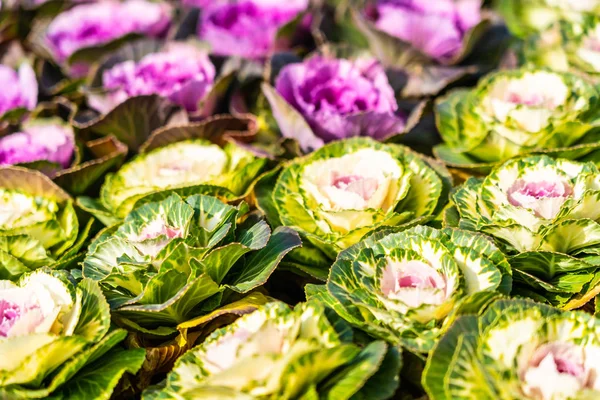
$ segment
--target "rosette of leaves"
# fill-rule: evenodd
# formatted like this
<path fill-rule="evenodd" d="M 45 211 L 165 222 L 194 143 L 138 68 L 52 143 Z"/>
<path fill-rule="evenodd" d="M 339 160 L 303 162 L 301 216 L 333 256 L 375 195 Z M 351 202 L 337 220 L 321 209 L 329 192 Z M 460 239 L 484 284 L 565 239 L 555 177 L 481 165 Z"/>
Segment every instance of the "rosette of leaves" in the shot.
<path fill-rule="evenodd" d="M 495 165 L 515 156 L 531 153 L 546 153 L 550 155 L 572 159 L 582 158 L 598 148 L 597 132 L 598 118 L 597 106 L 599 97 L 597 89 L 584 79 L 570 73 L 555 72 L 544 69 L 521 69 L 497 72 L 480 81 L 476 88 L 454 90 L 436 102 L 436 123 L 444 143 L 433 148 L 434 155 L 449 166 L 486 174 Z"/>
<path fill-rule="evenodd" d="M 122 223 L 109 229 L 93 241 L 83 262 L 83 276 L 98 281 L 111 306 L 113 318 L 120 324 L 138 332 L 167 337 L 177 332 L 183 323 L 208 313 L 265 283 L 284 255 L 301 244 L 298 235 L 289 228 L 278 228 L 272 232 L 265 221 L 246 214 L 247 206 L 243 203 L 237 208 L 226 204 L 211 196 L 193 195 L 184 200 L 175 193 L 161 201 L 148 203 L 132 211 Z"/>
<path fill-rule="evenodd" d="M 589 16 L 579 23 L 571 23 L 564 21 L 529 39 L 524 47 L 524 55 L 526 60 L 538 66 L 550 68 L 554 70 L 569 71 L 586 77 L 596 83 L 600 74 L 600 30 L 600 19 L 596 16 Z"/>
<path fill-rule="evenodd" d="M 547 400 L 570 399 L 589 399 L 598 398 L 600 390 L 598 355 L 600 351 L 599 321 L 591 315 L 580 312 L 561 312 L 554 308 L 527 300 L 497 300 L 483 314 L 462 316 L 456 321 L 439 342 L 427 361 L 422 381 L 431 400 L 476 398 L 481 400 L 504 399 L 542 399 Z"/>
<path fill-rule="evenodd" d="M 518 37 L 525 38 L 533 34 L 543 32 L 552 25 L 560 21 L 565 21 L 571 23 L 581 23 L 586 17 L 596 15 L 600 12 L 600 4 L 595 1 L 563 0 L 499 0 L 497 3 L 497 8 L 504 18 L 511 32 Z"/>
<path fill-rule="evenodd" d="M 355 138 L 331 143 L 312 153 L 284 164 L 279 176 L 274 172 L 262 179 L 256 188 L 257 204 L 274 226 L 288 226 L 298 231 L 303 238 L 303 248 L 293 253 L 290 260 L 294 266 L 312 275 L 324 279 L 331 262 L 340 251 L 358 242 L 364 235 L 382 226 L 398 226 L 407 227 L 432 221 L 445 204 L 451 182 L 447 171 L 442 167 L 400 145 L 383 144 L 367 138 Z"/>
<path fill-rule="evenodd" d="M 512 280 L 510 266 L 506 258 L 491 240 L 482 235 L 462 230 L 449 228 L 438 230 L 424 226 L 419 226 L 400 232 L 383 231 L 372 234 L 366 239 L 340 253 L 332 267 L 326 286 L 308 286 L 307 295 L 322 300 L 352 325 L 374 336 L 399 345 L 415 353 L 425 353 L 431 350 L 442 332 L 447 329 L 457 315 L 473 312 L 502 293 L 507 294 L 511 292 Z"/>
<path fill-rule="evenodd" d="M 245 315 L 232 324 L 216 331 L 200 345 L 188 352 L 179 359 L 162 387 L 152 388 L 144 393 L 143 399 L 215 398 L 260 399 L 334 398 L 342 400 L 353 398 L 386 399 L 393 395 L 398 385 L 398 376 L 400 365 L 400 355 L 395 348 L 390 348 L 382 341 L 375 341 L 362 348 L 351 342 L 352 334 L 337 331 L 335 325 L 326 318 L 324 308 L 317 303 L 300 303 L 293 310 L 283 303 L 273 302 L 263 306 L 253 313 Z"/>
<path fill-rule="evenodd" d="M 481 9 L 482 1 L 442 0 L 434 5 L 427 0 L 405 1 L 375 0 L 354 1 L 339 1 L 335 11 L 337 27 L 324 26 L 320 29 L 334 41 L 367 48 L 385 65 L 398 98 L 421 98 L 437 95 L 449 85 L 456 84 L 487 72 L 496 67 L 508 43 L 510 37 L 504 24 L 491 10 Z"/>
<path fill-rule="evenodd" d="M 214 195 L 226 201 L 238 200 L 246 197 L 254 182 L 267 166 L 267 159 L 256 156 L 235 140 L 253 132 L 253 121 L 248 118 L 244 120 L 226 116 L 212 118 L 200 123 L 170 127 L 158 130 L 140 148 L 141 153 L 125 164 L 114 174 L 108 175 L 100 191 L 99 201 L 88 198 L 79 198 L 79 202 L 83 208 L 98 216 L 107 225 L 111 225 L 123 218 L 138 204 L 157 198 L 165 198 L 172 190 L 184 195 L 200 193 Z"/>
<path fill-rule="evenodd" d="M 598 211 L 600 172 L 593 163 L 581 163 L 541 156 L 530 157 L 512 160 L 496 168 L 484 179 L 471 178 L 453 194 L 458 219 L 453 221 L 461 228 L 481 232 L 495 238 L 499 246 L 509 255 L 517 292 L 566 309 L 579 308 L 600 292 L 600 271 L 598 267 L 598 255 L 600 251 L 600 215 Z"/>
<path fill-rule="evenodd" d="M 116 346 L 126 337 L 126 331 L 119 329 L 110 329 L 110 316 L 109 307 L 96 282 L 84 278 L 76 287 L 67 279 L 68 275 L 65 271 L 39 270 L 22 276 L 18 283 L 0 279 L 0 349 L 4 357 L 0 365 L 0 397 L 10 399 L 51 398 L 59 399 L 76 398 L 109 398 L 123 374 L 127 372 L 134 373 L 140 368 L 145 356 L 143 349 L 125 350 Z"/>
<path fill-rule="evenodd" d="M 29 272 L 43 266 L 50 266 L 54 268 L 65 267 L 75 261 L 91 227 L 92 219 L 85 227 L 80 225 L 71 197 L 44 175 L 38 172 L 19 167 L 2 167 L 0 171 L 0 238 L 0 279 L 16 279 L 24 273 Z"/>

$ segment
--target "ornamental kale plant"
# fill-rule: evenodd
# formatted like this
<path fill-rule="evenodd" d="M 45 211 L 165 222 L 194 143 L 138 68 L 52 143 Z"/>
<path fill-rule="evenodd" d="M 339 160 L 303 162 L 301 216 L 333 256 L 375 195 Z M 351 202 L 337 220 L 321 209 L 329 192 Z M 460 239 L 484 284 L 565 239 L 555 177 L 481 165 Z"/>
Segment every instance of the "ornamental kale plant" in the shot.
<path fill-rule="evenodd" d="M 29 272 L 43 266 L 51 266 L 57 268 L 64 263 L 69 263 L 72 257 L 76 255 L 82 246 L 89 230 L 89 225 L 81 229 L 71 197 L 41 173 L 18 167 L 2 167 L 0 171 L 0 239 L 0 279 L 16 279 L 24 273 Z"/>
<path fill-rule="evenodd" d="M 562 22 L 532 38 L 526 42 L 524 52 L 526 60 L 538 66 L 551 68 L 555 70 L 577 73 L 597 83 L 600 72 L 600 19 L 596 17 L 588 17 L 579 23 Z"/>
<path fill-rule="evenodd" d="M 161 201 L 148 203 L 132 211 L 121 224 L 108 229 L 91 243 L 83 263 L 83 276 L 98 282 L 111 306 L 113 318 L 123 326 L 143 332 L 155 332 L 162 335 L 175 333 L 177 325 L 215 309 L 237 293 L 246 293 L 265 283 L 284 255 L 301 244 L 297 234 L 288 228 L 281 227 L 272 231 L 266 222 L 246 214 L 247 206 L 243 203 L 237 208 L 226 204 L 213 197 L 202 195 L 194 195 L 183 199 L 175 194 Z"/>
<path fill-rule="evenodd" d="M 62 65 L 67 64 L 72 75 L 78 77 L 85 76 L 89 69 L 89 64 L 70 59 L 78 50 L 104 45 L 130 34 L 137 34 L 152 37 L 162 37 L 170 26 L 172 9 L 169 4 L 144 0 L 128 0 L 123 2 L 113 1 L 103 1 L 87 4 L 79 4 L 55 17 L 47 28 L 44 42 L 56 62 Z"/>
<path fill-rule="evenodd" d="M 275 91 L 268 85 L 262 87 L 273 110 L 273 116 L 277 121 L 283 136 L 297 140 L 303 151 L 308 152 L 319 148 L 330 141 L 359 136 L 367 136 L 381 140 L 403 132 L 405 127 L 405 117 L 399 114 L 395 96 L 382 67 L 375 59 L 365 58 L 354 60 L 338 59 L 316 56 L 303 62 L 286 65 L 276 78 Z M 300 130 L 292 121 L 303 118 L 309 126 Z"/>
<path fill-rule="evenodd" d="M 126 331 L 118 329 L 111 331 L 109 307 L 97 284 L 89 279 L 84 279 L 76 287 L 67 278 L 68 274 L 64 271 L 40 270 L 23 275 L 17 283 L 0 279 L 0 351 L 4 356 L 0 364 L 0 397 L 14 399 L 45 398 L 74 398 L 78 397 L 109 398 L 122 375 L 126 372 L 136 373 L 144 359 L 144 350 L 123 350 L 115 346 L 126 337 Z"/>
<path fill-rule="evenodd" d="M 375 4 L 366 10 L 368 16 L 373 22 L 376 28 L 390 35 L 410 44 L 423 53 L 441 62 L 446 62 L 450 61 L 462 52 L 466 46 L 465 39 L 471 30 L 481 22 L 481 0 L 444 0 L 433 2 L 425 0 L 377 0 Z"/>
<path fill-rule="evenodd" d="M 333 260 L 340 251 L 358 242 L 364 235 L 382 226 L 408 226 L 426 223 L 434 218 L 436 214 L 446 203 L 448 178 L 443 169 L 435 170 L 426 159 L 400 145 L 382 144 L 367 138 L 355 138 L 331 143 L 307 156 L 299 158 L 285 164 L 275 182 L 266 180 L 264 186 L 257 188 L 257 200 L 260 207 L 274 225 L 288 226 L 298 231 L 304 239 L 304 250 L 312 245 L 316 250 L 310 258 L 321 252 L 326 259 Z M 305 260 L 311 269 L 318 266 L 309 260 Z"/>
<path fill-rule="evenodd" d="M 440 341 L 427 361 L 423 376 L 423 384 L 431 400 L 476 398 L 481 400 L 504 399 L 533 399 L 540 400 L 592 399 L 600 396 L 600 389 L 598 356 L 600 349 L 599 321 L 591 315 L 580 312 L 565 312 L 527 300 L 499 300 L 493 304 L 481 315 L 461 316 Z"/>
<path fill-rule="evenodd" d="M 363 349 L 345 340 L 325 316 L 323 307 L 315 303 L 298 304 L 293 310 L 283 303 L 274 302 L 263 306 L 253 313 L 245 315 L 232 324 L 216 331 L 203 343 L 182 356 L 168 376 L 164 387 L 146 391 L 143 400 L 160 399 L 201 398 L 270 399 L 326 398 L 345 400 L 357 396 L 372 399 L 388 399 L 398 385 L 397 379 L 384 380 L 379 386 L 370 385 L 368 380 L 378 375 L 391 376 L 398 374 L 400 365 L 399 353 L 381 341 L 372 342 Z"/>
<path fill-rule="evenodd" d="M 75 142 L 73 128 L 69 125 L 64 123 L 58 119 L 49 119 L 41 120 L 30 120 L 22 125 L 22 130 L 5 136 L 0 139 L 0 165 L 8 165 L 23 164 L 44 161 L 56 165 L 58 169 L 68 168 L 72 163 L 75 150 Z"/>
<path fill-rule="evenodd" d="M 366 239 L 340 253 L 331 270 L 326 287 L 308 286 L 307 295 L 323 301 L 352 325 L 375 336 L 418 353 L 430 352 L 441 333 L 447 328 L 457 315 L 475 310 L 498 295 L 495 291 L 506 294 L 510 293 L 512 280 L 510 266 L 505 256 L 491 241 L 482 235 L 451 228 L 439 230 L 423 226 L 419 226 L 400 232 L 386 230 L 372 234 Z"/>
<path fill-rule="evenodd" d="M 184 191 L 189 194 L 194 193 L 214 194 L 225 200 L 230 200 L 243 197 L 253 182 L 263 170 L 267 159 L 259 158 L 235 143 L 227 143 L 222 147 L 203 139 L 191 139 L 170 144 L 139 155 L 124 165 L 114 174 L 107 176 L 100 194 L 100 200 L 105 209 L 118 218 L 124 218 L 140 200 L 149 196 L 175 190 Z"/>
<path fill-rule="evenodd" d="M 263 59 L 277 49 L 277 34 L 279 29 L 296 18 L 300 13 L 307 9 L 309 0 L 290 0 L 283 2 L 275 0 L 213 0 L 209 1 L 201 0 L 185 0 L 184 2 L 201 8 L 200 18 L 198 22 L 198 37 L 211 45 L 213 55 L 236 56 L 252 59 Z"/>
<path fill-rule="evenodd" d="M 597 106 L 599 97 L 597 89 L 585 79 L 569 73 L 555 72 L 543 69 L 519 69 L 494 73 L 480 81 L 477 88 L 456 90 L 436 102 L 436 122 L 442 138 L 445 143 L 434 148 L 435 155 L 450 166 L 462 168 L 474 168 L 487 172 L 491 166 L 515 156 L 535 152 L 541 152 L 578 159 L 598 148 L 597 132 L 598 120 Z"/>
<path fill-rule="evenodd" d="M 143 95 L 158 94 L 185 108 L 189 112 L 197 111 L 203 98 L 210 92 L 215 78 L 215 68 L 205 52 L 193 45 L 173 42 L 168 44 L 163 50 L 145 55 L 137 62 L 129 60 L 119 63 L 102 72 L 102 86 L 108 92 L 103 95 L 97 95 L 90 98 L 90 105 L 99 112 L 105 114 L 128 98 Z"/>
<path fill-rule="evenodd" d="M 459 217 L 458 227 L 481 232 L 494 237 L 500 247 L 509 254 L 515 281 L 519 292 L 567 309 L 577 308 L 589 301 L 598 291 L 600 279 L 598 264 L 600 230 L 598 201 L 600 194 L 600 171 L 593 163 L 581 163 L 541 156 L 530 157 L 512 160 L 496 168 L 484 179 L 471 178 L 454 194 L 453 198 Z"/>

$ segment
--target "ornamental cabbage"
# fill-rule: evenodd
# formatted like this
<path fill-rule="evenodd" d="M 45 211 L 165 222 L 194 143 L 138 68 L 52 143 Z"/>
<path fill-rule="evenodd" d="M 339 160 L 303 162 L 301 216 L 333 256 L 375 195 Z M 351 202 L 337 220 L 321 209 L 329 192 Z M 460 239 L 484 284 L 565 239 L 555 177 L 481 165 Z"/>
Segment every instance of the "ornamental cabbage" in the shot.
<path fill-rule="evenodd" d="M 542 32 L 555 23 L 561 21 L 566 21 L 574 23 L 581 23 L 586 16 L 597 15 L 600 11 L 600 1 L 596 0 L 500 0 L 498 3 L 498 9 L 504 18 L 512 33 L 520 37 L 527 37 L 533 33 Z"/>
<path fill-rule="evenodd" d="M 73 129 L 70 125 L 66 124 L 59 120 L 49 120 L 31 120 L 24 124 L 21 131 L 4 136 L 0 140 L 0 165 L 10 165 L 28 163 L 39 161 L 45 161 L 52 164 L 56 164 L 59 170 L 70 166 L 72 161 L 75 150 L 75 141 Z"/>
<path fill-rule="evenodd" d="M 261 185 L 257 190 L 258 205 L 273 224 L 288 226 L 298 231 L 305 239 L 303 247 L 314 246 L 331 260 L 336 258 L 338 252 L 358 242 L 364 235 L 381 226 L 409 226 L 430 221 L 445 203 L 447 178 L 442 168 L 438 172 L 422 157 L 399 145 L 383 144 L 367 138 L 354 138 L 328 144 L 311 154 L 284 164 L 283 170 L 274 183 L 272 188 Z"/>
<path fill-rule="evenodd" d="M 540 69 L 521 69 L 494 73 L 481 81 L 476 88 L 456 90 L 436 102 L 436 121 L 442 138 L 445 143 L 434 148 L 436 156 L 451 166 L 466 168 L 477 167 L 485 169 L 515 156 L 535 152 L 549 152 L 574 158 L 582 157 L 599 146 L 594 129 L 598 124 L 598 106 L 599 94 L 594 86 L 576 75 Z"/>
<path fill-rule="evenodd" d="M 375 336 L 418 353 L 430 351 L 439 335 L 447 328 L 454 315 L 463 307 L 469 307 L 471 303 L 485 302 L 494 297 L 494 291 L 508 294 L 511 289 L 512 278 L 509 264 L 502 252 L 488 239 L 482 235 L 451 228 L 438 230 L 424 226 L 419 226 L 397 233 L 386 231 L 378 232 L 341 253 L 333 265 L 327 283 L 327 291 L 317 286 L 309 286 L 308 295 L 322 299 L 342 317 L 354 326 Z"/>
<path fill-rule="evenodd" d="M 287 64 L 278 75 L 275 84 L 276 94 L 268 85 L 263 89 L 270 103 L 283 136 L 297 140 L 303 151 L 308 152 L 319 148 L 330 141 L 359 136 L 367 136 L 380 140 L 404 132 L 407 119 L 399 113 L 394 91 L 390 85 L 383 66 L 376 60 L 370 57 L 351 60 L 315 56 L 301 63 Z M 309 128 L 300 131 L 290 120 L 293 113 L 285 112 L 285 105 L 278 104 L 281 98 L 305 120 Z"/>
<path fill-rule="evenodd" d="M 427 361 L 422 380 L 431 400 L 466 399 L 491 400 L 502 399 L 566 400 L 571 399 L 594 399 L 600 397 L 600 322 L 590 315 L 580 312 L 561 312 L 557 309 L 530 301 L 513 299 L 496 301 L 481 315 L 461 316 L 440 341 Z"/>
<path fill-rule="evenodd" d="M 441 62 L 447 62 L 451 60 L 465 48 L 465 36 L 482 20 L 481 11 L 482 0 L 439 0 L 434 2 L 427 0 L 377 0 L 372 9 L 367 9 L 367 13 L 378 29 L 411 44 L 420 51 Z"/>
<path fill-rule="evenodd" d="M 188 0 L 185 2 L 202 7 L 198 27 L 198 35 L 201 40 L 210 44 L 213 54 L 223 56 L 236 56 L 253 59 L 260 59 L 266 57 L 276 49 L 278 30 L 295 18 L 308 7 L 309 0 L 289 0 L 285 1 L 273 0 L 213 0 L 209 1 Z"/>
<path fill-rule="evenodd" d="M 143 396 L 143 400 L 192 398 L 233 399 L 276 399 L 325 398 L 345 400 L 355 395 L 372 400 L 390 398 L 398 384 L 397 376 L 400 364 L 399 354 L 390 348 L 391 355 L 385 358 L 387 347 L 383 341 L 373 342 L 361 350 L 359 346 L 345 341 L 326 317 L 322 306 L 315 303 L 298 304 L 293 310 L 279 301 L 267 304 L 250 314 L 245 315 L 232 324 L 214 332 L 200 345 L 186 353 L 177 361 L 173 370 L 167 377 L 165 387 L 148 390 Z M 387 374 L 388 379 L 370 389 L 367 380 L 379 373 Z"/>
<path fill-rule="evenodd" d="M 484 179 L 471 178 L 452 196 L 460 218 L 458 224 L 460 228 L 482 232 L 495 238 L 499 246 L 509 255 L 518 292 L 569 309 L 580 307 L 598 293 L 600 278 L 598 259 L 600 252 L 600 170 L 592 163 L 581 163 L 541 156 L 530 157 L 512 160 L 496 168 Z"/>
<path fill-rule="evenodd" d="M 13 399 L 46 398 L 51 395 L 61 398 L 72 398 L 82 396 L 89 398 L 109 398 L 121 375 L 127 371 L 134 373 L 139 369 L 144 359 L 144 352 L 139 350 L 126 351 L 114 347 L 127 336 L 124 330 L 110 330 L 110 315 L 108 305 L 96 283 L 87 279 L 81 281 L 77 287 L 69 282 L 65 271 L 39 270 L 22 276 L 18 283 L 0 279 L 0 352 L 3 356 L 0 362 L 0 397 Z"/>
<path fill-rule="evenodd" d="M 181 106 L 191 113 L 197 111 L 203 98 L 208 94 L 213 86 L 215 75 L 215 69 L 206 52 L 191 44 L 181 43 L 169 43 L 163 50 L 147 54 L 138 61 L 128 60 L 122 61 L 102 72 L 102 86 L 108 92 L 103 95 L 90 96 L 89 102 L 92 107 L 101 113 L 106 114 L 116 106 L 131 97 L 155 94 L 162 96 Z"/>
<path fill-rule="evenodd" d="M 226 200 L 242 197 L 266 164 L 266 159 L 258 158 L 243 148 L 233 143 L 227 143 L 222 147 L 203 139 L 190 139 L 170 144 L 139 155 L 119 169 L 115 174 L 108 175 L 101 189 L 100 199 L 104 207 L 119 218 L 125 217 L 134 207 L 137 202 L 150 195 L 172 190 L 185 190 L 189 193 L 199 193 L 214 194 Z"/>
<path fill-rule="evenodd" d="M 83 243 L 89 226 L 79 234 L 79 222 L 70 196 L 40 173 L 18 167 L 2 167 L 0 173 L 0 279 L 15 279 L 25 273 L 46 265 L 53 265 L 57 262 L 67 261 L 76 254 Z"/>
<path fill-rule="evenodd" d="M 296 233 L 286 228 L 279 228 L 272 232 L 266 222 L 246 215 L 247 207 L 244 203 L 237 208 L 226 204 L 213 197 L 202 195 L 193 195 L 184 200 L 174 193 L 164 200 L 145 204 L 131 212 L 122 223 L 109 229 L 92 242 L 83 263 L 82 276 L 98 281 L 111 306 L 113 318 L 120 324 L 142 332 L 176 333 L 176 325 L 213 310 L 237 293 L 246 293 L 264 283 L 287 252 L 301 244 Z"/>
<path fill-rule="evenodd" d="M 600 17 L 590 17 L 585 19 L 583 23 L 561 23 L 533 38 L 526 43 L 525 50 L 525 56 L 526 60 L 540 67 L 547 67 L 557 70 L 574 72 L 589 78 L 596 82 L 600 74 Z"/>

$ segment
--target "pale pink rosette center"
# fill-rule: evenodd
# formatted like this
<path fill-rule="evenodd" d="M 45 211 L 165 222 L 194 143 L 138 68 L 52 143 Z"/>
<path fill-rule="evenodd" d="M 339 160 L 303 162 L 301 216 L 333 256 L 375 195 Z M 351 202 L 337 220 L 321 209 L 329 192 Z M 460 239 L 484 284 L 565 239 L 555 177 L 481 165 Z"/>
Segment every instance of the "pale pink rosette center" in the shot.
<path fill-rule="evenodd" d="M 551 219 L 555 217 L 563 204 L 573 193 L 573 189 L 569 183 L 562 180 L 543 180 L 529 181 L 522 179 L 517 179 L 509 189 L 507 193 L 508 202 L 514 206 L 526 208 L 532 210 L 536 216 L 547 219 Z"/>

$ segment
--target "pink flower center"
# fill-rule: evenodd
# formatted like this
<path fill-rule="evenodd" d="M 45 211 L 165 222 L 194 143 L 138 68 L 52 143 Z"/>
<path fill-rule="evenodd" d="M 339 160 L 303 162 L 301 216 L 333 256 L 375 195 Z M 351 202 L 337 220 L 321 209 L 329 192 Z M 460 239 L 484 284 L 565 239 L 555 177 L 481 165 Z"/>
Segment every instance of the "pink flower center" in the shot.
<path fill-rule="evenodd" d="M 183 162 L 179 163 L 175 162 L 175 163 L 163 166 L 159 168 L 158 172 L 160 176 L 176 176 L 188 172 L 191 168 L 190 164 Z"/>
<path fill-rule="evenodd" d="M 368 177 L 363 177 L 355 175 L 338 176 L 334 173 L 332 185 L 336 188 L 349 192 L 355 193 L 361 197 L 367 202 L 377 190 L 378 186 L 378 182 L 377 179 Z"/>
<path fill-rule="evenodd" d="M 412 260 L 398 262 L 394 261 L 388 263 L 383 272 L 380 283 L 383 294 L 390 298 L 399 299 L 410 307 L 418 307 L 423 304 L 442 304 L 445 300 L 447 296 L 446 291 L 447 283 L 445 277 L 433 267 L 421 261 Z"/>
<path fill-rule="evenodd" d="M 18 305 L 5 300 L 0 300 L 0 337 L 7 337 L 10 330 L 15 323 L 20 317 L 21 313 L 21 309 Z"/>
<path fill-rule="evenodd" d="M 541 96 L 537 94 L 529 94 L 509 93 L 506 100 L 511 103 L 516 104 L 520 104 L 530 106 L 539 106 L 544 105 L 546 102 L 550 108 L 553 108 L 550 101 Z"/>
<path fill-rule="evenodd" d="M 526 182 L 522 180 L 517 180 L 511 187 L 508 192 L 509 196 L 509 200 L 513 205 L 517 206 L 519 205 L 512 194 L 516 193 L 537 199 L 544 198 L 567 197 L 572 194 L 572 190 L 565 182 L 550 182 L 546 181 L 532 182 Z"/>
<path fill-rule="evenodd" d="M 531 367 L 539 367 L 542 362 L 547 362 L 551 361 L 554 365 L 558 373 L 570 375 L 577 378 L 582 378 L 585 374 L 585 367 L 579 353 L 574 345 L 556 342 L 557 343 L 548 343 L 541 346 L 537 349 L 531 359 L 530 364 Z"/>
<path fill-rule="evenodd" d="M 573 190 L 569 183 L 560 180 L 550 181 L 539 181 L 527 182 L 521 178 L 513 183 L 507 192 L 507 198 L 510 204 L 514 206 L 525 208 L 533 211 L 536 216 L 548 219 L 552 219 L 557 215 L 566 199 L 572 195 Z"/>
<path fill-rule="evenodd" d="M 137 239 L 141 241 L 150 239 L 154 239 L 162 235 L 166 236 L 169 240 L 178 237 L 182 237 L 183 231 L 178 228 L 174 228 L 167 225 L 162 221 L 159 220 L 158 222 L 153 222 L 144 227 L 141 232 Z"/>
<path fill-rule="evenodd" d="M 404 288 L 410 287 L 411 288 L 438 288 L 438 283 L 433 276 L 420 276 L 410 275 L 408 276 L 401 276 L 398 281 L 399 287 Z"/>

